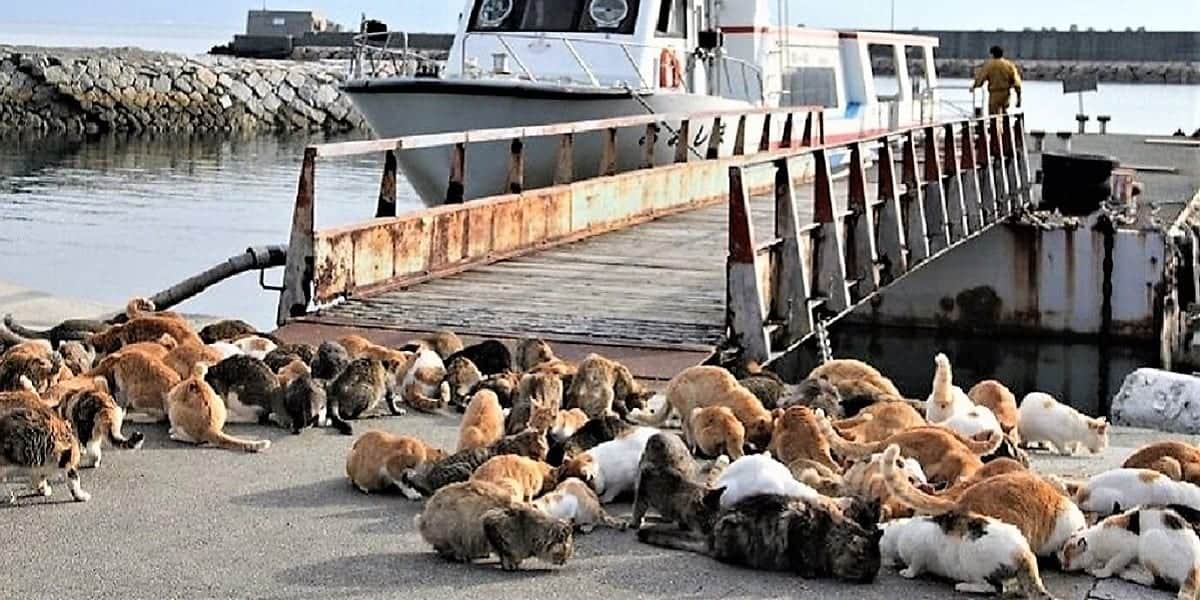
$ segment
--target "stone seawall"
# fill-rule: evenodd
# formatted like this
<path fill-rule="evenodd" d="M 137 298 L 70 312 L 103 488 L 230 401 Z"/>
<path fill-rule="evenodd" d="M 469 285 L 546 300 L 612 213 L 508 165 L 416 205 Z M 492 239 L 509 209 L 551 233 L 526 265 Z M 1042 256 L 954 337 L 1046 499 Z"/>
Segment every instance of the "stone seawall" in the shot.
<path fill-rule="evenodd" d="M 1142 63 L 1016 60 L 1024 79 L 1034 81 L 1059 81 L 1069 77 L 1096 76 L 1101 82 L 1155 84 L 1200 84 L 1200 63 L 1174 62 Z M 939 78 L 971 79 L 984 61 L 972 59 L 936 59 Z M 882 75 L 894 75 L 894 63 L 889 57 L 875 57 L 872 62 L 875 72 Z M 919 63 L 914 62 L 909 65 L 909 73 L 918 73 Z"/>
<path fill-rule="evenodd" d="M 364 127 L 364 121 L 337 87 L 347 73 L 346 61 L 265 61 L 217 57 L 190 57 L 131 49 L 41 49 L 0 47 L 0 130 L 82 132 L 310 130 L 341 131 Z"/>

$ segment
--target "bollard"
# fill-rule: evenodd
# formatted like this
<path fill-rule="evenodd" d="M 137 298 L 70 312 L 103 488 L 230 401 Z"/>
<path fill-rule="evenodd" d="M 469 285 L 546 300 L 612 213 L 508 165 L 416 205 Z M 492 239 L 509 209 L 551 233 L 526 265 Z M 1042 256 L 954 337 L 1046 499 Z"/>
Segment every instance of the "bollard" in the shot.
<path fill-rule="evenodd" d="M 1076 114 L 1076 120 L 1078 123 L 1078 133 L 1082 135 L 1086 133 L 1086 124 L 1090 119 L 1087 115 L 1081 114 Z"/>
<path fill-rule="evenodd" d="M 1111 115 L 1100 115 L 1096 117 L 1099 124 L 1099 132 L 1102 136 L 1107 134 L 1108 123 L 1111 121 Z"/>
<path fill-rule="evenodd" d="M 1030 134 L 1034 141 L 1034 153 L 1043 153 L 1045 149 L 1045 144 L 1046 132 L 1039 130 L 1032 130 Z"/>
<path fill-rule="evenodd" d="M 1071 144 L 1072 132 L 1060 131 L 1055 136 L 1063 142 L 1064 150 L 1067 152 L 1071 152 Z"/>

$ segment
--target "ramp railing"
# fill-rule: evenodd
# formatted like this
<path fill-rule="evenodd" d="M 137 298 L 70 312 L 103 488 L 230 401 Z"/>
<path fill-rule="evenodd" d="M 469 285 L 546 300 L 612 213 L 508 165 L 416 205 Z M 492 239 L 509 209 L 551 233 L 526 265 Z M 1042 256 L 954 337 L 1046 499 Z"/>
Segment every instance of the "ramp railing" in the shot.
<path fill-rule="evenodd" d="M 726 324 L 730 342 L 749 358 L 766 364 L 814 336 L 820 323 L 838 319 L 895 281 L 1027 207 L 1033 202 L 1023 114 L 1015 113 L 917 127 L 865 140 L 808 149 L 769 159 L 751 161 L 730 167 Z M 756 240 L 748 181 L 774 174 L 774 236 L 767 240 Z M 801 221 L 794 170 L 799 161 L 815 162 L 813 218 Z M 831 155 L 849 153 L 847 194 L 837 198 L 830 166 Z M 869 156 L 877 156 L 874 187 L 868 182 Z"/>

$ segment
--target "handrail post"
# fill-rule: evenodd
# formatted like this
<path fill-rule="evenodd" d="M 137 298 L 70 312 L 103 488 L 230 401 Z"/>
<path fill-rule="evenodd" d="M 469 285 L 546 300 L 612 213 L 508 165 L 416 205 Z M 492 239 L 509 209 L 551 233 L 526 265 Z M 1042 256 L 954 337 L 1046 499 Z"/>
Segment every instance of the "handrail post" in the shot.
<path fill-rule="evenodd" d="M 990 127 L 986 119 L 977 119 L 973 121 L 976 132 L 976 171 L 978 176 L 984 223 L 989 224 L 995 223 L 1001 219 L 998 193 L 994 174 L 991 147 Z"/>
<path fill-rule="evenodd" d="M 936 131 L 934 127 L 925 127 L 923 140 L 924 156 L 924 195 L 927 224 L 927 231 L 931 238 L 931 252 L 936 253 L 949 247 L 953 240 L 950 235 L 950 225 L 947 217 L 946 202 L 942 179 L 942 173 L 936 141 Z"/>
<path fill-rule="evenodd" d="M 902 196 L 902 203 L 909 253 L 909 268 L 911 269 L 931 255 L 927 230 L 922 187 L 918 179 L 915 134 L 910 131 L 905 134 L 902 158 L 902 182 L 905 187 L 905 192 Z"/>
<path fill-rule="evenodd" d="M 812 111 L 808 111 L 806 114 L 804 127 L 801 140 L 801 147 L 813 147 L 814 123 L 814 115 Z"/>
<path fill-rule="evenodd" d="M 890 139 L 885 137 L 881 141 L 878 153 L 878 199 L 880 203 L 877 248 L 881 265 L 880 284 L 887 284 L 907 272 L 909 268 L 908 251 L 893 151 Z"/>
<path fill-rule="evenodd" d="M 825 299 L 825 308 L 836 314 L 846 310 L 851 306 L 851 300 L 847 284 L 846 251 L 843 216 L 834 203 L 832 175 L 827 153 L 824 148 L 819 148 L 814 152 L 815 166 L 814 197 L 814 220 L 821 224 L 818 241 L 814 245 L 817 269 L 816 280 L 813 286 Z"/>
<path fill-rule="evenodd" d="M 776 251 L 777 260 L 775 290 L 771 297 L 771 315 L 784 321 L 788 341 L 801 339 L 812 333 L 814 326 L 812 308 L 809 302 L 811 295 L 811 270 L 809 262 L 811 245 L 807 238 L 802 238 L 795 196 L 795 180 L 791 172 L 790 161 L 787 157 L 776 160 L 775 195 L 775 235 L 783 242 Z"/>
<path fill-rule="evenodd" d="M 524 143 L 522 139 L 518 138 L 514 138 L 511 142 L 510 160 L 509 165 L 507 187 L 507 193 L 514 194 L 518 194 L 522 192 L 524 188 Z"/>
<path fill-rule="evenodd" d="M 747 124 L 747 116 L 743 114 L 739 116 L 735 137 L 733 152 L 733 156 L 744 156 L 746 152 Z"/>
<path fill-rule="evenodd" d="M 969 119 L 963 122 L 963 135 L 961 143 L 961 181 L 968 235 L 973 235 L 981 231 L 986 223 L 985 221 L 978 164 L 976 156 L 977 136 L 975 123 Z"/>
<path fill-rule="evenodd" d="M 761 152 L 768 152 L 771 148 L 771 124 L 773 115 L 770 111 L 763 114 L 763 122 L 758 151 Z"/>
<path fill-rule="evenodd" d="M 449 178 L 446 195 L 446 204 L 456 204 L 464 202 L 465 196 L 466 143 L 458 143 L 453 145 L 451 150 Z"/>
<path fill-rule="evenodd" d="M 741 167 L 734 166 L 730 168 L 729 195 L 729 246 L 727 262 L 727 273 L 726 326 L 732 341 L 743 350 L 747 359 L 764 362 L 769 358 L 770 349 L 765 326 L 766 317 L 753 230 L 749 184 Z"/>
<path fill-rule="evenodd" d="M 574 134 L 570 133 L 565 133 L 560 136 L 556 160 L 556 166 L 553 183 L 556 185 L 568 184 L 574 182 L 574 169 L 573 150 Z"/>
<path fill-rule="evenodd" d="M 677 142 L 675 150 L 674 163 L 679 164 L 688 162 L 689 158 L 691 139 L 691 124 L 690 119 L 683 119 L 680 124 L 677 134 Z"/>
<path fill-rule="evenodd" d="M 786 113 L 784 126 L 781 139 L 780 148 L 785 149 L 789 149 L 792 147 L 793 133 L 793 126 L 794 114 L 790 111 Z"/>
<path fill-rule="evenodd" d="M 1007 173 L 1003 138 L 1004 136 L 1003 127 L 1000 116 L 993 115 L 988 117 L 990 136 L 990 151 L 992 161 L 989 165 L 993 172 L 996 194 L 998 220 L 1010 216 L 1012 209 L 1010 202 L 1011 196 L 1010 184 Z"/>
<path fill-rule="evenodd" d="M 848 257 L 847 266 L 847 273 L 858 281 L 853 296 L 857 301 L 878 290 L 880 283 L 878 251 L 876 244 L 876 226 L 875 203 L 867 201 L 867 170 L 861 142 L 850 143 L 849 189 L 848 204 L 849 215 L 846 229 Z"/>
<path fill-rule="evenodd" d="M 396 187 L 397 161 L 395 151 L 389 149 L 385 154 L 385 163 L 381 180 L 376 212 L 376 218 L 395 217 L 397 213 L 396 200 Z"/>
<path fill-rule="evenodd" d="M 721 116 L 716 116 L 714 119 L 712 129 L 706 154 L 706 159 L 713 160 L 720 157 L 720 151 L 723 135 L 723 125 Z"/>
<path fill-rule="evenodd" d="M 943 154 L 944 158 L 943 181 L 949 233 L 949 242 L 952 244 L 965 239 L 970 236 L 970 230 L 967 220 L 967 211 L 965 203 L 958 144 L 959 138 L 956 134 L 954 123 L 946 123 L 943 127 Z"/>
<path fill-rule="evenodd" d="M 283 326 L 289 319 L 305 315 L 312 298 L 312 284 L 315 260 L 315 231 L 314 227 L 315 175 L 317 148 L 310 147 L 305 150 L 294 209 L 283 283 L 284 288 L 280 295 L 276 318 L 277 325 Z"/>
<path fill-rule="evenodd" d="M 617 151 L 617 146 L 618 128 L 611 127 L 602 131 L 602 137 L 603 135 L 601 162 L 599 168 L 599 176 L 604 177 L 615 175 L 617 171 L 618 162 Z"/>
<path fill-rule="evenodd" d="M 658 123 L 651 123 L 646 126 L 645 140 L 642 165 L 643 169 L 649 169 L 655 167 L 656 155 L 655 157 L 658 135 Z"/>

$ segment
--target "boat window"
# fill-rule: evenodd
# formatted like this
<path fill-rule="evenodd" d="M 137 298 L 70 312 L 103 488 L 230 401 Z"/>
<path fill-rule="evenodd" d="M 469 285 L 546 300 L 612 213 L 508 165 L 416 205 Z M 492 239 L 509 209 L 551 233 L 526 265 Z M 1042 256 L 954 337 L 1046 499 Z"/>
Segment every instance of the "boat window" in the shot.
<path fill-rule="evenodd" d="M 592 32 L 633 34 L 640 0 L 479 0 L 473 12 L 469 30 L 475 32 Z"/>
<path fill-rule="evenodd" d="M 790 90 L 790 106 L 821 106 L 827 108 L 833 108 L 839 106 L 837 72 L 835 68 L 827 67 L 798 67 L 791 73 Z"/>
<path fill-rule="evenodd" d="M 662 0 L 656 29 L 656 33 L 660 36 L 673 37 L 686 37 L 686 20 L 688 4 L 688 0 Z"/>

